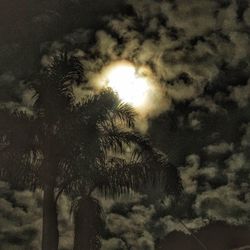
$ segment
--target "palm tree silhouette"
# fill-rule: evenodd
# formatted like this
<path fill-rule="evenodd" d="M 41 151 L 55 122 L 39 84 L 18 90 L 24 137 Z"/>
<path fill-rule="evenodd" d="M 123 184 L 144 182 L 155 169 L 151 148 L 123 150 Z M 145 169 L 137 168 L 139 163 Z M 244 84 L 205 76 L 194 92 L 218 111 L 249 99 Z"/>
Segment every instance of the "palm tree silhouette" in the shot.
<path fill-rule="evenodd" d="M 101 191 L 105 194 L 110 194 L 115 196 L 132 191 L 145 191 L 145 184 L 150 183 L 152 189 L 161 182 L 162 194 L 166 191 L 170 192 L 173 191 L 177 192 L 179 185 L 178 178 L 174 180 L 170 180 L 170 172 L 177 171 L 169 165 L 165 156 L 153 148 L 149 140 L 135 131 L 134 126 L 135 114 L 132 108 L 128 105 L 120 102 L 116 95 L 110 90 L 106 90 L 91 97 L 80 106 L 75 109 L 75 118 L 71 118 L 71 132 L 67 130 L 70 134 L 70 138 L 75 144 L 75 150 L 66 151 L 72 155 L 66 155 L 66 159 L 71 159 L 68 163 L 65 158 L 64 173 L 68 175 L 62 178 L 65 182 L 62 186 L 67 193 L 71 196 L 74 201 L 74 215 L 75 227 L 74 250 L 87 249 L 93 250 L 100 249 L 100 243 L 98 238 L 100 231 L 101 221 L 101 208 L 97 200 L 92 197 L 92 193 L 97 189 Z M 130 148 L 129 158 L 125 156 L 128 148 Z"/>
<path fill-rule="evenodd" d="M 66 147 L 61 135 L 65 134 L 64 130 L 65 128 L 64 123 L 70 115 L 72 108 L 73 97 L 71 94 L 71 88 L 73 84 L 78 84 L 82 82 L 83 70 L 80 62 L 75 57 L 71 57 L 66 53 L 64 52 L 54 57 L 50 65 L 38 76 L 37 80 L 32 83 L 31 87 L 36 91 L 34 108 L 36 113 L 36 132 L 35 136 L 37 140 L 38 148 L 42 155 L 42 162 L 40 167 L 39 178 L 44 193 L 43 202 L 43 223 L 42 246 L 42 250 L 53 250 L 58 249 L 58 240 L 59 236 L 58 232 L 57 211 L 57 207 L 55 195 L 56 190 L 60 184 L 61 169 L 60 168 Z"/>
<path fill-rule="evenodd" d="M 73 84 L 79 84 L 83 82 L 83 69 L 81 64 L 75 57 L 71 57 L 66 53 L 61 53 L 52 59 L 51 64 L 38 75 L 29 86 L 35 90 L 34 116 L 29 117 L 23 113 L 15 112 L 11 114 L 6 110 L 0 110 L 1 120 L 6 121 L 0 124 L 0 131 L 2 138 L 1 145 L 5 145 L 1 148 L 1 177 L 23 188 L 34 188 L 38 186 L 43 189 L 43 221 L 42 250 L 57 250 L 59 238 L 57 215 L 57 201 L 60 195 L 64 192 L 72 198 L 74 211 L 75 225 L 74 250 L 94 250 L 100 248 L 99 235 L 102 221 L 101 217 L 102 211 L 99 203 L 92 195 L 95 190 L 99 190 L 106 194 L 110 194 L 114 196 L 129 192 L 133 190 L 155 195 L 153 190 L 156 186 L 160 187 L 160 196 L 166 192 L 177 195 L 180 188 L 177 170 L 169 165 L 165 156 L 159 152 L 151 145 L 150 140 L 144 137 L 134 129 L 135 113 L 129 105 L 120 102 L 117 96 L 109 89 L 102 91 L 87 98 L 82 104 L 74 105 Z M 131 152 L 127 153 L 128 148 Z"/>

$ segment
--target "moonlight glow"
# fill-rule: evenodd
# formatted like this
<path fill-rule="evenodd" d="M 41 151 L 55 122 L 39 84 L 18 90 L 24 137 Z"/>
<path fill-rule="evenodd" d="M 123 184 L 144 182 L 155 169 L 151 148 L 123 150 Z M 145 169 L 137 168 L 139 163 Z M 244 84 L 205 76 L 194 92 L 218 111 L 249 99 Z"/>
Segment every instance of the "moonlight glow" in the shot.
<path fill-rule="evenodd" d="M 118 95 L 121 100 L 125 102 L 130 104 L 136 108 L 144 106 L 147 102 L 149 94 L 151 90 L 151 84 L 149 78 L 143 74 L 141 69 L 137 69 L 133 64 L 126 62 L 117 62 L 107 67 L 104 72 L 103 75 L 102 85 L 105 85 L 112 88 Z"/>

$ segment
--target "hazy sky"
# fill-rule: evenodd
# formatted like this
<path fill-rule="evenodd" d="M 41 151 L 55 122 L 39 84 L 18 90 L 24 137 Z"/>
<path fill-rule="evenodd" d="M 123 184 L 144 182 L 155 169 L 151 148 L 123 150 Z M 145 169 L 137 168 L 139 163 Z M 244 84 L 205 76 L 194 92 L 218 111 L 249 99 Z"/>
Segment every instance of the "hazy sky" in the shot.
<path fill-rule="evenodd" d="M 93 79 L 103 66 L 115 60 L 126 59 L 136 64 L 149 66 L 153 72 L 158 84 L 163 88 L 164 101 L 159 101 L 153 115 L 148 119 L 148 132 L 154 144 L 167 154 L 170 161 L 179 167 L 186 197 L 184 203 L 187 208 L 185 220 L 191 228 L 198 228 L 206 224 L 208 220 L 220 220 L 236 225 L 249 225 L 250 197 L 249 193 L 250 185 L 250 36 L 250 0 L 244 0 L 160 0 L 129 0 L 127 6 L 123 0 L 103 1 L 65 0 L 59 1 L 1 0 L 0 8 L 0 100 L 11 105 L 29 106 L 29 95 L 21 81 L 49 62 L 50 56 L 54 55 L 62 48 L 66 47 L 81 60 L 84 66 L 87 80 Z M 126 238 L 132 244 L 137 244 L 131 235 L 141 232 L 148 243 L 148 249 L 154 249 L 153 240 L 158 229 L 148 229 L 144 222 L 138 229 L 131 223 L 133 216 L 132 209 L 148 223 L 156 208 L 146 207 L 137 201 L 131 205 L 128 215 L 124 217 L 111 212 L 108 221 L 114 240 L 105 242 L 106 246 L 120 244 L 120 235 Z M 166 234 L 179 226 L 170 217 L 166 216 L 155 224 Z M 133 249 L 147 249 L 140 244 Z M 124 225 L 124 229 L 118 229 L 120 224 Z"/>

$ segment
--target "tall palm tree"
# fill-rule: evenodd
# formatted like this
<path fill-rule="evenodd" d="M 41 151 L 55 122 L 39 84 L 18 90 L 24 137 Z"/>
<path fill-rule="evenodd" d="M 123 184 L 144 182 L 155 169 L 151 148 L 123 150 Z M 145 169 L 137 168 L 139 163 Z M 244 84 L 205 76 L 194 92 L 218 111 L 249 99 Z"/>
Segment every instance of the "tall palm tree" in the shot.
<path fill-rule="evenodd" d="M 53 58 L 51 64 L 35 77 L 30 86 L 35 92 L 34 98 L 35 102 L 33 109 L 34 113 L 34 117 L 28 117 L 25 113 L 15 112 L 10 113 L 7 109 L 0 110 L 0 134 L 2 149 L 0 153 L 1 159 L 0 171 L 1 179 L 7 180 L 15 187 L 25 188 L 30 187 L 34 188 L 39 185 L 43 190 L 43 223 L 42 246 L 43 250 L 57 250 L 59 237 L 58 232 L 57 209 L 55 193 L 60 184 L 58 178 L 61 174 L 60 166 L 68 145 L 65 145 L 60 135 L 68 134 L 62 131 L 68 128 L 64 125 L 64 121 L 67 120 L 71 113 L 74 99 L 72 95 L 72 85 L 82 83 L 83 73 L 83 69 L 81 64 L 76 58 L 68 56 L 68 53 L 61 53 Z"/>
<path fill-rule="evenodd" d="M 82 82 L 83 70 L 80 62 L 75 57 L 69 57 L 67 53 L 62 53 L 53 58 L 52 62 L 39 76 L 30 86 L 36 91 L 34 108 L 36 116 L 36 132 L 35 136 L 37 141 L 38 149 L 42 157 L 42 161 L 39 173 L 39 179 L 44 192 L 43 199 L 43 223 L 42 246 L 42 250 L 54 250 L 58 249 L 59 234 L 58 233 L 57 208 L 55 193 L 58 186 L 58 176 L 61 170 L 60 167 L 61 159 L 63 159 L 65 146 L 59 135 L 64 134 L 63 129 L 65 129 L 64 123 L 71 113 L 73 98 L 71 94 L 71 89 L 72 85 Z"/>
<path fill-rule="evenodd" d="M 75 144 L 75 150 L 69 152 L 66 157 L 69 161 L 65 160 L 64 170 L 62 173 L 67 174 L 67 177 L 62 178 L 65 182 L 64 186 L 66 191 L 76 199 L 75 208 L 75 227 L 74 250 L 78 250 L 87 249 L 91 250 L 100 249 L 100 244 L 98 237 L 100 230 L 101 218 L 100 220 L 101 209 L 98 201 L 91 196 L 95 189 L 101 190 L 105 193 L 116 195 L 133 190 L 141 191 L 146 183 L 151 183 L 153 189 L 162 179 L 163 191 L 177 191 L 179 187 L 179 183 L 178 178 L 168 183 L 169 172 L 176 171 L 168 165 L 165 157 L 153 148 L 149 140 L 142 137 L 139 133 L 134 131 L 134 122 L 135 114 L 132 108 L 128 105 L 120 102 L 116 95 L 110 90 L 106 90 L 89 99 L 75 110 L 75 119 L 69 119 L 73 122 L 71 126 L 71 131 L 67 130 L 71 135 L 71 139 Z M 126 159 L 126 154 L 125 150 L 129 147 L 132 148 L 134 153 L 130 154 L 130 159 Z"/>

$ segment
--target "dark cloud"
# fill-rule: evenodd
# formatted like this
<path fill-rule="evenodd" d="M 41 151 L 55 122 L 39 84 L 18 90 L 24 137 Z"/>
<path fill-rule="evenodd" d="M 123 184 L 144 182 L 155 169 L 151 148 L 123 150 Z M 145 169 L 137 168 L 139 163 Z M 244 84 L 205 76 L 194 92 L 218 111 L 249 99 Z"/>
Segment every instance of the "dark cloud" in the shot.
<path fill-rule="evenodd" d="M 124 0 L 104 1 L 96 0 L 98 1 L 81 0 L 77 1 L 65 0 L 62 1 L 58 0 L 52 2 L 48 0 L 42 1 L 31 1 L 27 0 L 21 1 L 15 0 L 10 2 L 5 0 L 0 2 L 0 20 L 1 24 L 0 31 L 0 75 L 12 74 L 16 80 L 13 85 L 14 89 L 18 89 L 18 82 L 23 79 L 32 74 L 40 68 L 40 56 L 45 52 L 41 49 L 45 42 L 59 40 L 66 34 L 66 41 L 68 33 L 72 44 L 80 41 L 79 38 L 82 37 L 81 30 L 96 29 L 102 25 L 102 19 L 104 15 L 114 12 L 123 7 Z M 5 96 L 13 101 L 13 94 L 8 94 L 9 88 L 4 88 L 0 82 L 1 94 L 5 91 Z M 1 102 L 6 100 L 0 96 Z M 74 34 L 69 34 L 74 30 Z"/>
<path fill-rule="evenodd" d="M 204 149 L 208 154 L 224 154 L 228 152 L 233 151 L 234 147 L 232 143 L 230 144 L 229 144 L 225 142 L 221 142 L 221 143 L 214 144 L 206 146 Z"/>

